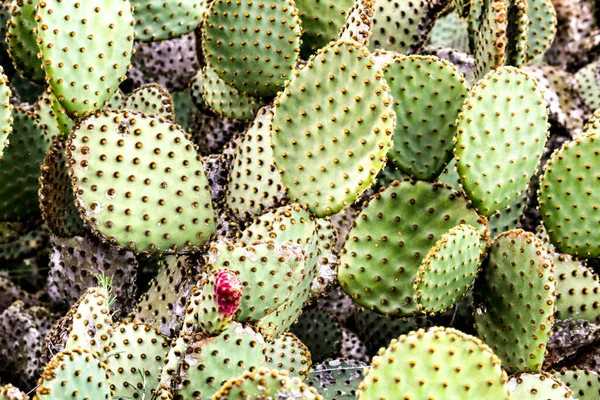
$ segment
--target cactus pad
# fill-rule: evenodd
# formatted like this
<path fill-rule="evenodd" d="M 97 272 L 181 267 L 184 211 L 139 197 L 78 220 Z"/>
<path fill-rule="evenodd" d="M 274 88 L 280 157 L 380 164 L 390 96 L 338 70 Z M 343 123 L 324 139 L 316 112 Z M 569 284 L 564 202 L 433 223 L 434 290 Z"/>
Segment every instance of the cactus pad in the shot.
<path fill-rule="evenodd" d="M 13 61 L 15 68 L 27 79 L 38 84 L 45 84 L 45 74 L 41 67 L 41 63 L 37 56 L 39 51 L 38 43 L 36 43 L 37 35 L 37 26 L 35 18 L 36 7 L 39 1 L 29 0 L 14 0 L 12 3 L 11 17 L 7 24 L 8 30 L 6 37 L 8 47 L 8 51 Z"/>
<path fill-rule="evenodd" d="M 549 48 L 554 40 L 558 24 L 556 11 L 551 0 L 527 0 L 528 15 L 529 25 L 527 35 L 527 62 L 535 62 L 541 59 L 545 51 Z"/>
<path fill-rule="evenodd" d="M 541 369 L 550 332 L 554 322 L 553 315 L 555 310 L 556 284 L 551 256 L 544 248 L 542 242 L 531 233 L 520 230 L 513 230 L 497 236 L 491 248 L 488 264 L 484 266 L 481 278 L 482 282 L 475 292 L 477 309 L 474 314 L 478 336 L 493 349 L 502 360 L 504 369 L 508 372 L 536 372 Z"/>
<path fill-rule="evenodd" d="M 394 145 L 389 154 L 390 160 L 404 173 L 419 180 L 431 180 L 439 175 L 453 157 L 452 150 L 454 146 L 453 140 L 456 130 L 455 122 L 467 93 L 467 84 L 462 74 L 450 63 L 433 56 L 410 56 L 408 57 L 398 57 L 384 68 L 384 75 L 391 89 L 397 120 L 394 135 Z"/>
<path fill-rule="evenodd" d="M 301 54 L 303 59 L 307 59 L 312 54 L 332 41 L 336 39 L 340 29 L 346 20 L 347 11 L 353 6 L 354 0 L 329 1 L 309 0 L 294 0 L 298 9 L 303 31 L 302 38 Z"/>
<path fill-rule="evenodd" d="M 202 45 L 208 63 L 224 82 L 240 91 L 258 97 L 268 97 L 274 95 L 283 88 L 284 83 L 290 76 L 299 57 L 301 29 L 298 11 L 293 0 L 284 0 L 267 4 L 261 2 L 243 1 L 213 0 L 207 13 L 203 28 Z"/>
<path fill-rule="evenodd" d="M 525 73 L 512 67 L 503 67 L 488 74 L 473 88 L 458 118 L 457 124 L 458 132 L 456 139 L 455 154 L 462 187 L 477 209 L 485 215 L 490 215 L 510 204 L 525 188 L 538 163 L 544 148 L 548 129 L 546 104 L 535 80 Z M 505 176 L 513 178 L 509 180 Z"/>
<path fill-rule="evenodd" d="M 185 370 L 180 371 L 184 374 L 183 389 L 178 392 L 184 399 L 200 399 L 211 398 L 220 388 L 223 383 L 245 371 L 251 372 L 265 364 L 266 360 L 265 356 L 266 348 L 263 337 L 248 327 L 244 327 L 233 322 L 231 328 L 216 337 L 212 337 L 190 343 L 186 351 L 183 362 L 186 366 Z"/>
<path fill-rule="evenodd" d="M 553 257 L 555 269 L 555 276 L 557 280 L 556 319 L 562 319 L 573 318 L 578 320 L 585 319 L 591 322 L 600 324 L 600 280 L 596 274 L 583 263 L 567 255 L 557 254 Z"/>
<path fill-rule="evenodd" d="M 261 101 L 257 98 L 253 97 L 230 86 L 222 79 L 207 65 L 203 69 L 199 70 L 190 83 L 192 99 L 196 105 L 200 108 L 199 102 L 205 103 L 213 111 L 223 117 L 242 121 L 252 119 L 257 110 L 261 107 Z"/>
<path fill-rule="evenodd" d="M 208 184 L 200 158 L 182 130 L 163 119 L 134 112 L 120 111 L 99 111 L 80 123 L 71 135 L 67 155 L 70 165 L 70 174 L 74 182 L 74 189 L 82 216 L 96 234 L 120 246 L 147 252 L 183 250 L 203 244 L 215 231 L 215 225 Z"/>
<path fill-rule="evenodd" d="M 265 107 L 260 110 L 251 125 L 246 131 L 242 140 L 237 150 L 227 185 L 227 203 L 233 214 L 239 220 L 244 220 L 254 215 L 259 215 L 269 209 L 280 205 L 286 197 L 280 175 L 273 161 L 273 152 L 270 146 L 272 107 Z"/>
<path fill-rule="evenodd" d="M 14 119 L 13 128 L 8 137 L 9 143 L 5 148 L 0 163 L 0 196 L 3 200 L 0 207 L 0 220 L 10 222 L 22 223 L 26 224 L 41 220 L 41 213 L 39 208 L 38 193 L 39 187 L 38 178 L 45 153 L 51 144 L 51 139 L 39 123 L 35 115 L 18 107 L 13 112 Z"/>
<path fill-rule="evenodd" d="M 174 113 L 173 100 L 168 91 L 158 84 L 149 84 L 137 88 L 131 93 L 119 108 L 127 110 L 138 111 L 143 113 L 154 114 L 170 120 L 174 120 Z"/>
<path fill-rule="evenodd" d="M 44 369 L 33 400 L 42 400 L 75 398 L 103 399 L 111 399 L 113 394 L 108 383 L 109 376 L 106 365 L 100 361 L 97 354 L 81 348 L 77 347 L 71 350 L 65 350 L 55 355 L 50 362 Z"/>
<path fill-rule="evenodd" d="M 554 374 L 561 382 L 565 383 L 568 388 L 572 390 L 574 399 L 581 400 L 591 400 L 600 397 L 600 376 L 597 372 L 586 370 L 562 370 L 558 373 Z"/>
<path fill-rule="evenodd" d="M 428 312 L 436 312 L 445 310 L 466 295 L 467 290 L 472 286 L 479 269 L 483 248 L 479 233 L 476 228 L 468 225 L 460 225 L 445 233 L 426 256 L 419 270 L 418 277 L 415 282 L 417 292 L 419 308 Z"/>
<path fill-rule="evenodd" d="M 128 0 L 106 0 L 101 5 L 90 2 L 82 3 L 76 0 L 47 0 L 38 3 L 36 16 L 38 32 L 38 41 L 43 66 L 46 76 L 50 77 L 49 84 L 58 100 L 70 116 L 83 117 L 103 106 L 104 102 L 110 99 L 121 81 L 125 80 L 125 76 L 132 53 L 134 21 Z"/>
<path fill-rule="evenodd" d="M 248 400 L 277 399 L 296 398 L 306 400 L 320 400 L 322 399 L 315 389 L 310 387 L 305 384 L 298 377 L 290 377 L 286 371 L 271 370 L 266 368 L 261 368 L 253 372 L 245 372 L 241 377 L 230 380 L 224 384 L 222 388 L 213 396 L 213 400 L 234 400 L 242 398 Z"/>
<path fill-rule="evenodd" d="M 282 179 L 292 200 L 307 205 L 312 213 L 320 217 L 334 214 L 355 200 L 358 195 L 368 188 L 378 172 L 385 164 L 385 155 L 391 147 L 395 119 L 390 95 L 382 73 L 373 64 L 374 60 L 366 49 L 354 42 L 334 42 L 322 49 L 308 61 L 307 65 L 296 74 L 276 101 L 272 125 L 272 138 L 275 163 L 282 174 Z"/>
<path fill-rule="evenodd" d="M 551 400 L 574 399 L 572 391 L 561 381 L 549 374 L 543 372 L 539 374 L 531 374 L 525 373 L 512 377 L 508 383 L 507 386 L 511 394 L 511 399 L 530 400 Z"/>
<path fill-rule="evenodd" d="M 292 333 L 285 333 L 267 341 L 266 367 L 276 370 L 286 370 L 292 376 L 297 376 L 304 380 L 308 376 L 311 365 L 311 354 L 307 347 Z"/>
<path fill-rule="evenodd" d="M 113 330 L 111 347 L 109 353 L 108 369 L 110 374 L 110 384 L 117 397 L 129 398 L 150 398 L 159 381 L 159 373 L 169 349 L 168 341 L 148 324 L 141 324 L 136 322 L 126 321 L 116 326 Z"/>
<path fill-rule="evenodd" d="M 456 225 L 467 224 L 476 227 L 481 235 L 485 230 L 485 222 L 471 207 L 468 201 L 458 193 L 442 185 L 407 181 L 400 183 L 396 181 L 386 189 L 373 197 L 367 206 L 357 218 L 356 223 L 350 232 L 341 256 L 338 278 L 342 287 L 358 304 L 383 314 L 412 315 L 417 311 L 416 292 L 412 285 L 418 274 L 422 261 L 430 250 L 443 235 Z M 373 224 L 378 227 L 376 232 L 373 231 Z M 425 219 L 422 213 L 427 213 Z"/>
<path fill-rule="evenodd" d="M 476 338 L 453 329 L 435 327 L 427 331 L 421 330 L 405 335 L 393 340 L 387 349 L 381 349 L 378 355 L 374 357 L 362 383 L 357 398 L 361 400 L 388 398 L 419 400 L 426 400 L 434 398 L 460 399 L 465 400 L 486 398 L 502 400 L 511 399 L 504 385 L 507 380 L 506 373 L 502 370 L 500 360 L 493 353 L 491 349 Z"/>
<path fill-rule="evenodd" d="M 145 41 L 160 41 L 166 39 L 171 39 L 192 31 L 201 24 L 203 15 L 206 11 L 208 0 L 200 0 L 172 1 L 166 2 L 158 0 L 131 0 L 131 4 L 133 8 L 135 23 L 136 40 Z"/>
<path fill-rule="evenodd" d="M 545 170 L 540 182 L 539 199 L 539 207 L 544 225 L 553 244 L 560 252 L 577 256 L 583 258 L 595 258 L 600 256 L 600 231 L 596 228 L 600 213 L 597 204 L 595 194 L 600 190 L 597 172 L 593 166 L 593 162 L 600 154 L 600 145 L 597 139 L 597 131 L 593 129 L 569 142 L 565 142 L 561 148 L 554 153 L 546 165 Z"/>
<path fill-rule="evenodd" d="M 60 237 L 70 237 L 84 233 L 84 228 L 83 221 L 80 216 L 76 206 L 66 163 L 65 148 L 65 142 L 55 137 L 45 156 L 39 179 L 40 186 L 39 193 L 39 200 L 42 213 L 42 217 L 48 228 L 56 235 Z"/>
<path fill-rule="evenodd" d="M 473 37 L 472 46 L 473 53 L 475 57 L 475 78 L 481 78 L 489 72 L 504 65 L 506 61 L 506 56 L 507 38 L 506 34 L 508 26 L 507 2 L 503 0 L 472 0 L 470 8 L 471 37 Z"/>

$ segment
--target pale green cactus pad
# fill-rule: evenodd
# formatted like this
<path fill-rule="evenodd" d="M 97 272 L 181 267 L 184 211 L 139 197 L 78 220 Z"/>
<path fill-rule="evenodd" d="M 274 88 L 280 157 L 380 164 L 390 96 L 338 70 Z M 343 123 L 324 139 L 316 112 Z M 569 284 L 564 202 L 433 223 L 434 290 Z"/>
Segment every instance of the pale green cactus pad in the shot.
<path fill-rule="evenodd" d="M 600 154 L 600 143 L 597 139 L 597 132 L 594 128 L 571 141 L 565 142 L 561 148 L 556 151 L 546 165 L 544 173 L 540 181 L 539 200 L 539 207 L 544 225 L 553 244 L 560 252 L 577 256 L 583 258 L 595 258 L 600 256 L 600 232 L 596 227 L 600 212 L 597 202 L 596 194 L 600 189 L 597 172 L 593 166 L 593 162 Z"/>
<path fill-rule="evenodd" d="M 393 340 L 387 349 L 381 349 L 373 359 L 362 383 L 357 398 L 361 400 L 378 400 L 384 398 L 423 400 L 435 398 L 471 400 L 488 399 L 508 400 L 511 398 L 506 387 L 507 377 L 501 366 L 501 362 L 491 349 L 475 337 L 463 333 L 454 329 L 434 327 L 427 331 L 421 330 L 405 335 Z"/>
<path fill-rule="evenodd" d="M 531 233 L 520 230 L 512 230 L 497 236 L 491 248 L 489 258 L 482 271 L 481 283 L 476 293 L 476 307 L 474 314 L 478 335 L 502 360 L 503 367 L 508 373 L 525 372 L 537 372 L 541 370 L 547 343 L 554 320 L 556 293 L 556 283 L 551 255 L 545 249 L 542 242 Z"/>
<path fill-rule="evenodd" d="M 307 65 L 295 74 L 275 103 L 275 108 L 272 124 L 272 138 L 275 163 L 281 173 L 282 180 L 292 201 L 307 205 L 312 213 L 319 217 L 335 214 L 354 201 L 358 195 L 368 188 L 378 172 L 385 164 L 385 156 L 391 147 L 395 118 L 392 108 L 392 100 L 382 72 L 373 65 L 374 61 L 366 48 L 354 42 L 333 42 L 308 60 Z"/>
<path fill-rule="evenodd" d="M 488 74 L 473 88 L 458 118 L 455 151 L 460 182 L 465 192 L 479 212 L 489 216 L 509 205 L 525 188 L 536 168 L 544 148 L 548 131 L 547 108 L 543 95 L 535 80 L 526 73 L 513 67 L 502 67 Z M 507 173 L 512 179 L 506 179 Z"/>
<path fill-rule="evenodd" d="M 548 373 L 542 372 L 537 374 L 524 373 L 512 377 L 507 385 L 512 399 L 529 400 L 547 400 L 578 399 L 573 396 L 573 392 L 562 382 Z"/>
<path fill-rule="evenodd" d="M 207 241 L 216 229 L 208 185 L 201 160 L 192 144 L 181 130 L 164 119 L 135 112 L 106 110 L 97 112 L 81 122 L 71 135 L 67 154 L 70 164 L 70 174 L 74 182 L 74 189 L 82 217 L 97 235 L 122 247 L 148 252 L 183 250 L 196 247 Z"/>
<path fill-rule="evenodd" d="M 43 66 L 46 76 L 50 77 L 49 83 L 55 96 L 70 116 L 83 117 L 100 108 L 111 98 L 121 81 L 125 80 L 125 76 L 132 53 L 134 34 L 134 21 L 129 0 L 107 0 L 100 4 L 89 2 L 80 2 L 76 0 L 46 0 L 38 3 L 36 15 L 39 47 Z"/>

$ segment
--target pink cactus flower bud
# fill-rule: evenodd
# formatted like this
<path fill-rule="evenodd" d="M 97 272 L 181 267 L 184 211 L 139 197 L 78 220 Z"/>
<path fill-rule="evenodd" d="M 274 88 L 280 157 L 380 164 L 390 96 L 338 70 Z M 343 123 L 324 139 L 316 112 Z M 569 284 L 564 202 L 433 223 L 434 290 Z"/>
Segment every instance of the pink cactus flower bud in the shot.
<path fill-rule="evenodd" d="M 243 286 L 238 276 L 231 269 L 222 269 L 218 271 L 215 281 L 214 288 L 215 299 L 219 309 L 219 312 L 228 316 L 236 312 L 240 304 L 240 300 L 242 296 Z"/>

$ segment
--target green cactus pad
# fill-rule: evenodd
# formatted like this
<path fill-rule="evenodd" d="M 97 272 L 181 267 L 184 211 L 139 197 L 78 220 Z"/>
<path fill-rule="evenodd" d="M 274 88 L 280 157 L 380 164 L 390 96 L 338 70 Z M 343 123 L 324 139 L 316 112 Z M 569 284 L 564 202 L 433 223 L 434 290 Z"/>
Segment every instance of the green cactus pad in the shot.
<path fill-rule="evenodd" d="M 544 148 L 548 131 L 547 110 L 543 95 L 536 83 L 528 74 L 512 67 L 502 67 L 488 74 L 473 88 L 457 120 L 458 133 L 456 139 L 455 154 L 462 187 L 478 211 L 488 216 L 510 204 L 525 188 L 538 163 Z"/>
<path fill-rule="evenodd" d="M 29 396 L 22 392 L 17 388 L 10 384 L 0 387 L 0 400 L 29 400 Z"/>
<path fill-rule="evenodd" d="M 600 376 L 597 372 L 586 370 L 561 370 L 560 372 L 554 374 L 561 382 L 565 383 L 568 388 L 573 392 L 573 398 L 579 400 L 592 400 L 600 397 Z"/>
<path fill-rule="evenodd" d="M 70 116 L 83 117 L 103 106 L 104 102 L 110 99 L 121 81 L 125 80 L 125 75 L 131 58 L 134 34 L 133 29 L 134 21 L 128 0 L 107 0 L 100 5 L 90 2 L 81 3 L 76 0 L 47 0 L 38 3 L 36 16 L 38 31 L 38 41 L 44 72 L 50 77 L 49 84 L 58 100 Z"/>
<path fill-rule="evenodd" d="M 204 13 L 206 12 L 208 0 L 198 0 L 174 1 L 166 2 L 158 0 L 131 0 L 135 21 L 136 40 L 148 42 L 175 38 L 192 31 L 201 24 Z"/>
<path fill-rule="evenodd" d="M 219 391 L 224 382 L 237 376 L 245 371 L 251 372 L 263 366 L 266 361 L 266 347 L 263 337 L 248 327 L 233 323 L 229 329 L 217 337 L 212 337 L 190 343 L 187 349 L 182 364 L 186 366 L 181 372 L 183 376 L 183 389 L 178 392 L 184 399 L 208 399 Z"/>
<path fill-rule="evenodd" d="M 302 26 L 302 44 L 300 49 L 302 58 L 306 59 L 320 48 L 324 47 L 330 42 L 336 40 L 341 27 L 345 23 L 348 10 L 355 4 L 354 0 L 343 0 L 334 2 L 330 1 L 308 0 L 295 0 Z"/>
<path fill-rule="evenodd" d="M 339 257 L 339 253 L 336 247 L 338 240 L 338 232 L 329 218 L 316 219 L 316 233 L 317 269 L 317 275 L 313 281 L 311 287 L 311 297 L 316 298 L 328 295 L 333 285 L 337 283 L 337 272 Z"/>
<path fill-rule="evenodd" d="M 56 135 L 62 138 L 67 138 L 75 122 L 69 118 L 64 109 L 60 104 L 49 88 L 47 88 L 34 105 L 35 112 L 39 116 L 40 122 L 52 137 Z"/>
<path fill-rule="evenodd" d="M 37 57 L 39 50 L 38 44 L 36 43 L 37 35 L 37 24 L 35 18 L 36 7 L 39 1 L 35 0 L 13 0 L 12 4 L 11 17 L 7 24 L 8 31 L 6 37 L 9 52 L 16 70 L 24 77 L 29 80 L 38 84 L 45 84 L 45 74 L 41 66 L 41 62 Z"/>
<path fill-rule="evenodd" d="M 541 59 L 545 51 L 551 46 L 556 34 L 558 21 L 556 11 L 551 0 L 527 0 L 527 4 L 529 25 L 527 35 L 527 51 L 526 53 L 528 62 L 536 62 Z"/>
<path fill-rule="evenodd" d="M 104 106 L 105 109 L 119 109 L 123 108 L 123 104 L 125 103 L 127 96 L 127 95 L 122 92 L 118 87 L 110 99 Z"/>
<path fill-rule="evenodd" d="M 520 230 L 513 230 L 497 236 L 492 246 L 487 264 L 483 268 L 481 283 L 475 292 L 476 298 L 476 309 L 474 313 L 477 331 L 480 338 L 493 349 L 502 360 L 504 369 L 509 373 L 520 372 L 536 372 L 541 369 L 547 343 L 554 320 L 556 292 L 556 283 L 551 255 L 546 251 L 541 241 L 531 233 Z"/>
<path fill-rule="evenodd" d="M 219 391 L 213 396 L 212 400 L 236 400 L 242 398 L 246 400 L 283 399 L 322 400 L 322 398 L 315 389 L 308 386 L 300 379 L 296 377 L 290 377 L 287 371 L 282 371 L 272 370 L 265 368 L 261 368 L 253 372 L 245 372 L 240 378 L 232 379 L 225 383 Z"/>
<path fill-rule="evenodd" d="M 340 40 L 352 40 L 364 46 L 368 46 L 373 29 L 375 11 L 375 1 L 371 0 L 355 0 L 354 5 L 348 10 L 345 24 L 341 27 L 338 38 Z"/>
<path fill-rule="evenodd" d="M 4 149 L 7 144 L 7 139 L 12 131 L 13 117 L 12 118 L 13 107 L 10 101 L 12 94 L 7 77 L 4 75 L 4 71 L 0 65 L 0 156 L 2 156 Z"/>
<path fill-rule="evenodd" d="M 289 241 L 306 249 L 314 250 L 315 242 L 316 225 L 314 219 L 305 207 L 296 204 L 292 204 L 277 209 L 254 219 L 253 223 L 245 228 L 242 234 L 242 241 L 246 243 L 262 240 L 271 240 L 281 243 Z"/>
<path fill-rule="evenodd" d="M 506 373 L 502 370 L 500 360 L 494 354 L 491 349 L 476 338 L 453 329 L 435 327 L 427 331 L 421 330 L 405 335 L 393 340 L 387 349 L 381 349 L 378 355 L 374 357 L 362 383 L 357 398 L 363 400 L 387 398 L 421 400 L 436 398 L 469 400 L 474 399 L 488 399 L 508 400 L 510 397 L 505 386 L 507 380 Z"/>
<path fill-rule="evenodd" d="M 308 379 L 307 383 L 316 389 L 323 396 L 325 400 L 348 400 L 356 398 L 356 392 L 358 391 L 359 385 L 364 378 L 364 372 L 367 366 L 361 362 L 348 359 L 332 359 L 313 366 Z"/>
<path fill-rule="evenodd" d="M 239 220 L 245 220 L 252 216 L 261 214 L 265 211 L 281 204 L 286 198 L 280 175 L 273 161 L 273 152 L 270 145 L 272 107 L 266 107 L 259 110 L 256 117 L 244 134 L 245 135 L 238 147 L 228 181 L 227 188 L 227 205 L 233 211 L 233 215 Z"/>
<path fill-rule="evenodd" d="M 69 335 L 65 343 L 65 349 L 71 349 L 79 348 L 97 352 L 104 352 L 110 344 L 112 333 L 112 317 L 109 306 L 111 300 L 110 295 L 105 288 L 94 287 L 89 289 L 82 295 L 80 300 L 73 306 L 72 319 L 69 329 Z"/>
<path fill-rule="evenodd" d="M 216 272 L 221 268 L 227 268 L 238 272 L 243 286 L 243 294 L 240 306 L 240 311 L 235 318 L 239 321 L 251 320 L 256 321 L 271 313 L 280 305 L 290 298 L 296 286 L 300 285 L 306 277 L 306 266 L 307 260 L 304 253 L 300 247 L 289 242 L 254 242 L 248 245 L 234 244 L 227 241 L 221 241 L 209 250 L 208 262 Z"/>
<path fill-rule="evenodd" d="M 326 359 L 333 358 L 339 355 L 343 339 L 342 328 L 341 324 L 335 316 L 325 309 L 316 305 L 313 305 L 303 310 L 296 323 L 291 327 L 291 331 L 303 342 L 305 343 L 310 351 L 311 359 L 315 362 L 320 362 Z"/>
<path fill-rule="evenodd" d="M 560 254 L 555 254 L 553 258 L 555 269 L 555 277 L 557 281 L 557 287 L 556 310 L 555 319 L 562 319 L 573 318 L 577 320 L 584 319 L 594 323 L 600 324 L 600 280 L 597 275 L 582 262 L 572 258 L 571 256 Z"/>
<path fill-rule="evenodd" d="M 99 360 L 97 353 L 93 353 L 83 348 L 76 347 L 71 350 L 65 350 L 55 355 L 50 362 L 44 369 L 41 376 L 34 400 L 68 399 L 111 399 L 113 394 L 108 383 L 109 376 L 106 365 Z"/>
<path fill-rule="evenodd" d="M 215 232 L 215 224 L 208 185 L 200 158 L 184 132 L 164 119 L 135 112 L 107 111 L 98 112 L 84 120 L 74 130 L 68 143 L 67 157 L 70 164 L 69 172 L 73 180 L 77 201 L 83 218 L 97 235 L 120 246 L 147 252 L 184 250 L 201 245 Z"/>
<path fill-rule="evenodd" d="M 158 84 L 148 84 L 138 88 L 131 93 L 119 108 L 127 110 L 138 111 L 143 113 L 154 114 L 169 120 L 174 120 L 174 115 L 173 100 L 168 91 Z"/>
<path fill-rule="evenodd" d="M 39 183 L 38 178 L 45 154 L 51 143 L 51 139 L 45 130 L 40 125 L 35 115 L 17 106 L 13 111 L 13 129 L 8 136 L 9 143 L 4 149 L 0 164 L 0 196 L 3 200 L 0 207 L 0 221 L 29 224 L 41 220 L 41 215 L 38 198 Z"/>
<path fill-rule="evenodd" d="M 561 381 L 549 374 L 544 372 L 537 374 L 524 373 L 512 377 L 508 383 L 507 386 L 511 394 L 511 399 L 526 400 L 545 400 L 578 399 L 573 397 L 573 392 Z"/>
<path fill-rule="evenodd" d="M 82 234 L 85 228 L 76 206 L 66 163 L 65 152 L 65 142 L 56 136 L 47 152 L 42 165 L 39 180 L 40 185 L 39 194 L 39 201 L 43 219 L 47 227 L 56 235 L 60 237 L 71 237 Z"/>
<path fill-rule="evenodd" d="M 124 322 L 113 328 L 112 341 L 108 356 L 108 366 L 111 388 L 118 398 L 151 398 L 152 394 L 159 382 L 159 375 L 169 348 L 167 339 L 164 337 L 149 324 L 128 321 Z"/>
<path fill-rule="evenodd" d="M 302 30 L 296 6 L 292 0 L 288 0 L 269 3 L 245 1 L 212 0 L 203 25 L 202 46 L 207 61 L 217 75 L 228 84 L 241 92 L 258 97 L 267 97 L 272 96 L 282 89 L 285 82 L 290 77 L 299 57 L 300 49 L 300 39 Z"/>
<path fill-rule="evenodd" d="M 600 82 L 598 82 L 597 76 L 600 65 L 600 61 L 595 61 L 580 69 L 575 75 L 575 79 L 577 83 L 578 90 L 586 106 L 590 109 L 595 110 L 600 108 L 600 95 L 598 94 L 600 90 Z"/>
<path fill-rule="evenodd" d="M 394 110 L 397 117 L 396 128 L 394 132 L 394 145 L 388 156 L 393 163 L 405 174 L 420 180 L 431 180 L 439 175 L 453 157 L 453 140 L 456 130 L 455 122 L 468 93 L 466 80 L 453 64 L 433 56 L 411 56 L 407 57 L 396 57 L 394 61 L 384 66 L 384 75 L 390 87 L 394 102 Z"/>
<path fill-rule="evenodd" d="M 195 110 L 195 106 L 194 106 L 189 88 L 184 89 L 184 90 L 171 93 L 172 101 L 173 99 L 173 110 L 175 117 L 175 122 L 181 126 L 185 131 L 189 131 L 192 125 L 192 115 Z"/>
<path fill-rule="evenodd" d="M 507 38 L 506 49 L 506 65 L 521 67 L 526 61 L 526 52 L 530 21 L 527 12 L 528 8 L 528 0 L 511 0 L 508 4 L 507 31 L 506 34 Z"/>
<path fill-rule="evenodd" d="M 506 34 L 508 22 L 507 5 L 504 0 L 473 0 L 470 11 L 474 20 L 474 25 L 472 35 L 474 38 L 472 46 L 475 60 L 475 77 L 479 79 L 491 71 L 504 65 L 506 61 L 506 46 L 507 38 Z"/>
<path fill-rule="evenodd" d="M 429 251 L 444 234 L 457 225 L 466 224 L 476 227 L 479 234 L 485 233 L 485 221 L 472 208 L 469 202 L 461 194 L 439 184 L 406 181 L 401 183 L 395 182 L 389 187 L 372 198 L 368 205 L 357 218 L 356 223 L 350 232 L 341 256 L 338 278 L 342 287 L 358 304 L 383 314 L 401 315 L 411 315 L 417 312 L 416 291 L 412 286 L 423 260 Z"/>
<path fill-rule="evenodd" d="M 148 289 L 141 297 L 132 314 L 133 319 L 145 322 L 149 322 L 164 335 L 171 337 L 175 336 L 179 331 L 186 307 L 186 303 L 191 293 L 191 289 L 194 279 L 194 273 L 190 266 L 190 261 L 187 256 L 168 256 L 159 263 L 160 267 L 157 276 L 152 280 Z"/>
<path fill-rule="evenodd" d="M 467 22 L 459 17 L 456 12 L 449 12 L 449 13 L 437 19 L 431 33 L 429 45 L 439 48 L 450 48 L 464 52 L 469 52 L 469 46 L 467 26 Z"/>
<path fill-rule="evenodd" d="M 418 299 L 419 308 L 427 312 L 436 312 L 443 311 L 465 296 L 467 291 L 473 284 L 478 272 L 484 247 L 477 229 L 468 225 L 459 225 L 444 234 L 426 256 L 419 270 L 418 277 L 415 283 Z"/>
<path fill-rule="evenodd" d="M 289 299 L 272 312 L 255 323 L 260 332 L 269 337 L 276 337 L 287 330 L 297 320 L 303 309 L 309 301 L 311 285 L 317 273 L 315 264 L 311 268 L 311 261 L 302 271 L 305 277 L 299 284 L 295 286 L 293 291 Z M 305 256 L 308 259 L 313 259 L 313 257 Z"/>
<path fill-rule="evenodd" d="M 307 205 L 312 213 L 320 217 L 334 214 L 353 202 L 359 194 L 369 187 L 378 172 L 385 164 L 385 155 L 391 147 L 395 118 L 390 95 L 382 73 L 373 64 L 374 60 L 366 49 L 354 42 L 334 42 L 322 49 L 308 61 L 307 65 L 296 74 L 276 101 L 272 125 L 272 138 L 275 162 L 281 173 L 281 177 L 292 200 Z"/>
<path fill-rule="evenodd" d="M 200 100 L 208 106 L 212 111 L 225 118 L 243 121 L 246 120 L 251 120 L 262 104 L 260 99 L 253 97 L 230 86 L 215 73 L 208 64 L 203 69 L 199 70 L 190 83 L 192 97 L 197 107 L 201 108 L 199 105 Z"/>
<path fill-rule="evenodd" d="M 307 347 L 292 333 L 285 333 L 266 342 L 267 351 L 266 356 L 266 367 L 276 370 L 286 370 L 292 376 L 297 376 L 303 380 L 308 377 L 311 364 L 311 354 Z"/>
<path fill-rule="evenodd" d="M 418 52 L 429 39 L 430 32 L 440 12 L 446 7 L 447 3 L 431 1 L 391 0 L 374 0 L 375 11 L 369 49 L 375 50 L 379 48 L 409 54 Z"/>
<path fill-rule="evenodd" d="M 577 256 L 581 258 L 595 258 L 600 256 L 600 232 L 596 227 L 600 212 L 596 203 L 595 193 L 600 189 L 597 172 L 592 165 L 600 153 L 600 145 L 597 140 L 597 130 L 589 130 L 586 134 L 576 137 L 573 141 L 565 142 L 561 148 L 554 153 L 546 165 L 544 173 L 540 181 L 539 198 L 539 207 L 542 219 L 552 243 L 560 252 Z"/>

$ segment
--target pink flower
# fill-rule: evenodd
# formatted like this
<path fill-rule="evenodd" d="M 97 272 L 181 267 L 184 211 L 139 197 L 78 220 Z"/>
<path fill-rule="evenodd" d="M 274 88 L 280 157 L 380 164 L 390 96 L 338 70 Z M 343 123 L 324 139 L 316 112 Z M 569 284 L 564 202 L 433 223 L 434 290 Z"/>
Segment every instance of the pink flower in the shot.
<path fill-rule="evenodd" d="M 219 312 L 228 316 L 236 312 L 239 306 L 243 288 L 239 278 L 231 269 L 222 269 L 217 272 L 214 288 L 215 299 L 219 309 Z"/>

